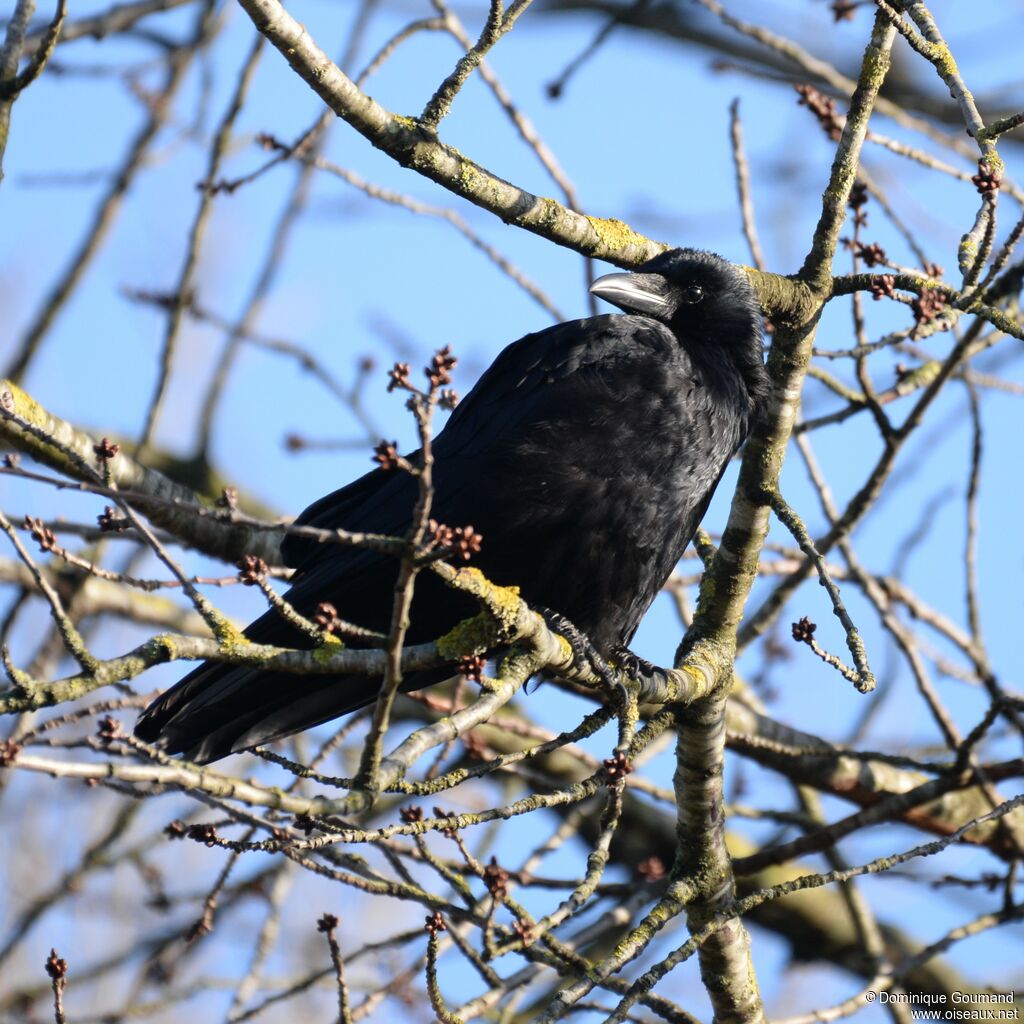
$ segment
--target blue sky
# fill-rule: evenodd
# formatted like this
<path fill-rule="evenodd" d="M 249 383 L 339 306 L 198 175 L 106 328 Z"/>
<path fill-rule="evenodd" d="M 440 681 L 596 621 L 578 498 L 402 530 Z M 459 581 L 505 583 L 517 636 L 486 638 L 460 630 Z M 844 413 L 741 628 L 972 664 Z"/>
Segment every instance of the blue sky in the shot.
<path fill-rule="evenodd" d="M 759 224 L 769 270 L 796 270 L 808 246 L 832 148 L 790 89 L 711 69 L 708 55 L 621 29 L 576 73 L 559 102 L 549 101 L 544 88 L 596 31 L 593 18 L 530 11 L 494 52 L 490 63 L 562 162 L 589 214 L 619 217 L 655 237 L 748 261 L 735 200 L 728 132 L 728 103 L 740 96 Z M 384 370 L 408 344 L 414 365 L 444 343 L 463 357 L 454 385 L 463 393 L 504 344 L 552 322 L 548 314 L 445 223 L 369 201 L 342 181 L 320 174 L 259 321 L 260 331 L 303 344 L 345 381 L 366 354 L 379 364 L 366 400 L 383 433 L 412 445 L 411 423 L 399 395 L 386 396 Z M 227 7 L 225 29 L 190 74 L 171 118 L 86 279 L 50 332 L 25 384 L 29 391 L 56 414 L 100 432 L 138 433 L 156 372 L 164 314 L 125 301 L 122 288 L 171 289 L 177 275 L 206 157 L 204 148 L 186 136 L 202 91 L 209 90 L 201 137 L 217 123 L 251 41 L 252 28 L 240 8 Z M 0 191 L 1 363 L 8 355 L 85 230 L 96 198 L 142 116 L 138 100 L 109 78 L 47 74 L 16 102 Z M 237 362 L 215 424 L 214 461 L 234 482 L 288 514 L 370 467 L 368 451 L 288 454 L 281 441 L 291 431 L 315 438 L 358 438 L 352 414 L 290 360 L 246 347 Z M 891 494 L 854 538 L 867 566 L 888 572 L 932 500 L 941 495 L 926 542 L 909 556 L 905 577 L 931 604 L 962 622 L 963 491 L 970 443 L 964 388 L 952 386 L 900 458 Z M 1018 395 L 984 393 L 985 471 L 980 503 L 982 615 L 993 662 L 1013 684 L 1022 599 Z M 580 257 L 497 221 L 393 163 L 340 122 L 332 128 L 327 155 L 375 183 L 454 210 L 543 287 L 567 318 L 587 313 Z M 197 282 L 202 304 L 233 318 L 244 302 L 295 168 L 284 165 L 236 193 L 217 197 Z M 970 186 L 912 167 L 869 145 L 865 157 L 930 254 L 954 278 L 956 242 L 973 217 L 977 197 Z M 456 100 L 441 136 L 494 172 L 540 195 L 559 194 L 532 153 L 524 148 L 481 80 L 474 76 Z M 316 117 L 318 100 L 268 47 L 237 128 L 225 175 L 242 175 L 267 159 L 252 139 L 262 131 L 290 141 Z M 809 731 L 842 741 L 868 701 L 802 649 L 773 671 L 773 715 Z M 984 5 L 984 25 L 969 23 L 977 10 L 946 0 L 933 6 L 974 91 L 1020 107 L 1022 91 L 1013 48 L 988 43 L 1015 30 L 1020 10 Z M 870 743 L 899 751 L 939 741 L 936 730 L 870 609 L 849 586 L 843 594 L 865 635 L 876 671 L 895 678 Z M 210 327 L 186 323 L 158 435 L 158 443 L 184 456 L 193 449 L 197 406 L 223 341 Z M 730 10 L 798 37 L 819 55 L 855 61 L 867 34 L 868 13 L 836 27 L 824 2 L 730 3 Z M 422 34 L 403 46 L 367 87 L 389 109 L 416 114 L 458 55 L 450 38 Z M 999 896 L 947 896 L 882 877 L 863 886 L 890 919 L 927 942 Z M 815 445 L 840 505 L 858 488 L 881 450 L 877 432 L 866 417 L 815 433 Z M 854 990 L 849 977 L 803 968 L 780 979 L 785 948 L 758 931 L 754 951 L 771 1005 L 790 1009 L 797 993 L 828 991 L 831 1001 Z M 1006 985 L 1021 959 L 1019 928 L 963 942 L 950 957 L 974 980 Z M 353 4 L 302 0 L 289 7 L 328 52 L 340 51 L 355 10 Z M 5 509 L 42 515 L 95 516 L 95 503 L 3 481 Z M 148 60 L 154 51 L 136 40 L 80 41 L 58 51 L 69 67 Z M 654 661 L 669 661 L 680 635 L 667 599 L 643 623 L 635 647 Z M 842 634 L 819 587 L 801 590 L 780 626 L 806 613 L 816 620 L 823 645 L 842 652 Z M 403 0 L 375 11 L 357 65 L 408 19 L 428 15 L 427 4 Z M 816 533 L 824 522 L 795 451 L 783 471 L 783 491 Z M 857 862 L 920 841 L 907 829 L 878 829 L 850 843 L 845 855 Z M 940 692 L 966 732 L 987 706 L 976 688 L 941 678 Z M 849 300 L 833 302 L 822 321 L 817 344 L 831 349 L 850 345 Z M 872 202 L 866 240 L 877 240 L 902 264 L 914 261 Z M 909 323 L 906 307 L 866 302 L 870 332 L 874 337 Z M 525 705 L 539 720 L 552 725 L 572 711 L 545 687 Z M 223 607 L 244 619 L 261 610 L 254 594 L 235 590 L 214 594 Z M 138 631 L 119 625 L 97 637 L 98 653 L 113 654 L 137 641 Z M 787 799 L 780 781 L 748 766 L 749 802 L 771 794 Z M 980 855 L 955 850 L 940 867 L 951 872 L 997 867 Z M 1020 362 L 1005 341 L 991 353 L 1008 379 L 1021 381 Z M 704 524 L 720 530 L 728 510 L 730 473 Z M 830 410 L 837 401 L 812 382 L 805 397 L 808 414 Z M 884 355 L 871 362 L 880 388 L 891 384 L 896 360 Z M 165 31 L 189 31 L 190 8 L 158 19 Z M 666 993 L 700 1004 L 691 979 L 668 982 Z M 39 176 L 96 172 L 92 183 L 45 184 Z M 1010 176 L 1021 171 L 1019 147 L 1003 146 Z M 896 126 L 879 120 L 880 132 L 922 143 Z M 469 6 L 459 11 L 474 31 L 483 10 Z M 949 350 L 949 335 L 924 343 L 935 354 Z M 104 8 L 91 0 L 74 6 L 73 17 Z M 751 674 L 761 661 L 757 648 L 739 666 Z M 849 805 L 826 799 L 826 813 L 840 817 Z M 1019 755 L 1007 741 L 992 748 L 994 757 Z M 151 677 L 168 683 L 179 673 L 173 667 Z M 910 406 L 905 399 L 891 408 L 898 421 Z M 941 97 L 926 68 L 919 81 Z"/>

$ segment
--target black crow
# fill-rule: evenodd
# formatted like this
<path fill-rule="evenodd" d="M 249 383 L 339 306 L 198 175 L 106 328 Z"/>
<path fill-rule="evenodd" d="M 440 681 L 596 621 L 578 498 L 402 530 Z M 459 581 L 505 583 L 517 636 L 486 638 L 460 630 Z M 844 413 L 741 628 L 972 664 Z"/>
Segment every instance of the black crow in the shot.
<path fill-rule="evenodd" d="M 455 410 L 435 441 L 433 517 L 451 527 L 471 524 L 484 540 L 472 563 L 497 584 L 519 585 L 526 601 L 562 614 L 590 639 L 601 656 L 623 656 L 639 622 L 691 540 L 723 471 L 746 437 L 767 391 L 759 309 L 746 274 L 714 254 L 678 248 L 661 254 L 634 273 L 612 273 L 593 283 L 592 292 L 626 312 L 570 321 L 524 337 L 506 348 Z M 137 722 L 136 736 L 202 763 L 301 731 L 373 702 L 381 684 L 380 678 L 293 675 L 211 662 L 202 664 L 150 705 Z M 326 600 L 341 618 L 383 633 L 388 629 L 398 562 L 387 555 L 288 536 L 282 547 L 285 562 L 297 569 L 286 599 L 308 618 Z M 399 536 L 409 530 L 418 484 L 409 473 L 380 468 L 310 505 L 296 523 Z M 435 640 L 477 610 L 472 601 L 426 572 L 417 579 L 407 643 Z M 311 643 L 273 608 L 245 630 L 252 641 L 303 648 Z M 451 668 L 408 676 L 402 689 L 416 690 L 452 675 Z"/>

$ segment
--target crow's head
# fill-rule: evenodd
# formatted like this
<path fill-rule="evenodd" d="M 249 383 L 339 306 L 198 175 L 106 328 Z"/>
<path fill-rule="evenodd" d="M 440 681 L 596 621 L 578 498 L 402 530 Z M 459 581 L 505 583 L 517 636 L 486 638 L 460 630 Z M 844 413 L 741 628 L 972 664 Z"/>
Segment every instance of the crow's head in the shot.
<path fill-rule="evenodd" d="M 728 355 L 742 374 L 753 399 L 760 400 L 766 391 L 767 381 L 762 352 L 762 317 L 755 294 L 745 273 L 716 254 L 692 249 L 671 249 L 640 266 L 638 272 L 609 274 L 598 279 L 590 288 L 593 293 L 628 313 L 647 316 L 667 324 L 693 356 L 708 358 L 715 352 Z"/>

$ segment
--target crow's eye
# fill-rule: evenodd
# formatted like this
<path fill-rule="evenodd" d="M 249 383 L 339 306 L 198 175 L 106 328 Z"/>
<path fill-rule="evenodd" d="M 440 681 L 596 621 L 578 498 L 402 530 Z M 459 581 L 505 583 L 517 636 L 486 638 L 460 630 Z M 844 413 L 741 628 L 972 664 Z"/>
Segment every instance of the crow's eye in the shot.
<path fill-rule="evenodd" d="M 683 289 L 682 294 L 682 301 L 687 304 L 694 304 L 700 302 L 704 296 L 704 290 L 700 285 L 694 284 Z"/>

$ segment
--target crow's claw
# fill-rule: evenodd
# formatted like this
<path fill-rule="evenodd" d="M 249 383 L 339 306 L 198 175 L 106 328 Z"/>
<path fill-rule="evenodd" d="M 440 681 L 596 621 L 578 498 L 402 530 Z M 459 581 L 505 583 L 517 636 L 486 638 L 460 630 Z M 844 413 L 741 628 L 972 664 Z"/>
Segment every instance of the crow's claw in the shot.
<path fill-rule="evenodd" d="M 641 676 L 653 676 L 664 672 L 661 668 L 649 661 L 640 657 L 623 645 L 617 645 L 611 649 L 610 653 L 617 668 L 626 676 L 635 679 Z"/>
<path fill-rule="evenodd" d="M 588 637 L 566 617 L 546 607 L 534 606 L 534 610 L 544 618 L 550 629 L 562 636 L 569 644 L 576 662 L 580 665 L 587 665 L 611 688 L 618 687 L 619 683 L 614 670 L 609 666 Z"/>

